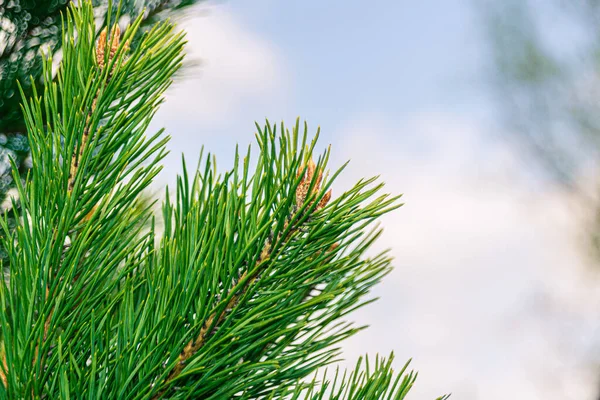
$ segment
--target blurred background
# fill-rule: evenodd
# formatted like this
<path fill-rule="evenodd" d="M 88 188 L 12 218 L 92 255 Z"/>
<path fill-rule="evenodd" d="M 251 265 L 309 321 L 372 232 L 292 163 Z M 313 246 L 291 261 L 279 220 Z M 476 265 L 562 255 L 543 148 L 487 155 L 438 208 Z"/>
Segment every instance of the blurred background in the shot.
<path fill-rule="evenodd" d="M 381 300 L 353 314 L 352 319 L 371 327 L 343 345 L 348 367 L 362 354 L 394 351 L 398 368 L 410 357 L 420 376 L 410 398 L 427 399 L 452 391 L 454 399 L 600 399 L 600 221 L 598 194 L 600 125 L 600 1 L 506 0 L 501 2 L 468 0 L 287 2 L 271 0 L 206 2 L 188 10 L 182 26 L 188 33 L 190 59 L 200 62 L 187 70 L 172 89 L 154 124 L 172 134 L 171 154 L 157 187 L 173 184 L 182 152 L 194 163 L 202 145 L 217 156 L 223 169 L 231 164 L 235 143 L 245 146 L 254 141 L 254 122 L 307 120 L 312 133 L 321 126 L 321 149 L 332 144 L 335 168 L 350 158 L 351 164 L 335 189 L 340 191 L 362 177 L 380 174 L 392 193 L 404 193 L 405 206 L 382 220 L 386 232 L 378 246 L 392 248 L 396 268 L 373 293 Z"/>

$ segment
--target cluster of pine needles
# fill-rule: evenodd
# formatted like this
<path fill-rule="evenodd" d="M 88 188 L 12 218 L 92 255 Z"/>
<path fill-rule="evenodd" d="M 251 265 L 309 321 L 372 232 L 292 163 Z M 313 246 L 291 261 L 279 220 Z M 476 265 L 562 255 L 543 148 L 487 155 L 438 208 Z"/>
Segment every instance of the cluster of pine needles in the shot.
<path fill-rule="evenodd" d="M 236 150 L 232 169 L 219 173 L 213 156 L 201 157 L 197 168 L 189 174 L 185 161 L 174 191 L 166 193 L 161 216 L 155 223 L 154 205 L 143 196 L 160 170 L 168 139 L 161 131 L 148 136 L 147 128 L 183 59 L 184 37 L 167 21 L 145 32 L 135 47 L 130 40 L 138 33 L 141 17 L 121 29 L 118 12 L 107 19 L 114 22 L 98 34 L 91 2 L 72 6 L 64 17 L 62 58 L 55 74 L 51 56 L 44 60 L 44 88 L 23 99 L 22 107 L 32 151 L 33 168 L 24 183 L 17 180 L 18 197 L 13 200 L 17 223 L 14 229 L 0 219 L 9 262 L 8 279 L 0 284 L 1 385 L 0 398 L 179 399 L 403 399 L 417 376 L 404 368 L 395 375 L 390 359 L 360 360 L 354 372 L 319 375 L 322 368 L 340 359 L 339 343 L 363 329 L 345 320 L 346 315 L 369 302 L 368 291 L 392 269 L 388 253 L 370 255 L 369 248 L 379 235 L 376 219 L 400 206 L 399 197 L 380 193 L 384 185 L 375 178 L 361 180 L 348 190 L 335 194 L 331 186 L 344 167 L 332 172 L 327 168 L 331 150 L 315 153 L 318 134 L 309 140 L 307 126 L 257 125 L 258 154 Z"/>

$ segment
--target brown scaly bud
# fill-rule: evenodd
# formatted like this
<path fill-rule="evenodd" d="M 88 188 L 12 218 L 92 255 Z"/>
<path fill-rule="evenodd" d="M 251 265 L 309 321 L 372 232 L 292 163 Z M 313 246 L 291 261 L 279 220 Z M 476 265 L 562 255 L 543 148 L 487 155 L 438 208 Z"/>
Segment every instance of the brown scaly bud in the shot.
<path fill-rule="evenodd" d="M 270 243 L 268 242 L 267 242 L 262 250 L 260 254 L 259 262 L 265 261 L 269 256 L 270 255 L 271 247 Z"/>
<path fill-rule="evenodd" d="M 100 69 L 104 69 L 104 63 L 106 44 L 107 29 L 105 27 L 101 32 L 98 41 L 96 49 L 96 60 L 98 65 Z"/>
<path fill-rule="evenodd" d="M 300 169 L 297 176 L 301 175 L 302 171 L 306 169 L 305 174 L 298 186 L 296 192 L 296 205 L 299 209 L 309 196 L 315 195 L 319 192 L 323 178 L 323 174 L 322 170 L 319 170 L 312 189 L 309 194 L 309 189 L 315 174 L 316 169 L 316 165 L 312 159 L 310 159 L 307 164 Z M 330 200 L 332 195 L 331 189 L 325 193 L 319 202 L 316 207 L 316 211 L 318 211 L 326 206 Z"/>
<path fill-rule="evenodd" d="M 316 209 L 317 211 L 322 209 L 327 205 L 331 198 L 332 194 L 332 190 L 330 188 L 323 196 L 317 205 Z"/>
<path fill-rule="evenodd" d="M 105 66 L 105 56 L 107 49 L 109 52 L 108 62 L 110 63 L 115 56 L 119 46 L 120 40 L 121 31 L 118 25 L 115 25 L 111 32 L 110 38 L 110 42 L 107 46 L 107 30 L 105 27 L 101 32 L 98 41 L 96 49 L 96 60 L 99 67 L 102 70 Z"/>
<path fill-rule="evenodd" d="M 316 180 L 315 184 L 311 193 L 311 195 L 314 194 L 316 194 L 320 189 L 323 176 L 322 170 L 319 170 Z"/>
<path fill-rule="evenodd" d="M 305 171 L 303 176 L 298 185 L 296 189 L 296 205 L 299 209 L 303 205 L 308 193 L 308 183 L 310 180 L 306 178 L 310 173 L 310 168 L 304 165 L 299 168 L 298 175 L 299 176 Z"/>
<path fill-rule="evenodd" d="M 316 165 L 312 159 L 312 158 L 308 161 L 306 175 L 305 174 L 305 179 L 309 185 L 311 181 L 312 181 L 316 167 Z"/>
<path fill-rule="evenodd" d="M 109 62 L 113 59 L 118 49 L 120 41 L 121 31 L 119 26 L 115 25 L 111 33 L 110 46 Z"/>
<path fill-rule="evenodd" d="M 298 186 L 296 190 L 296 205 L 299 209 L 304 203 L 309 194 L 309 188 L 313 178 L 316 167 L 314 162 L 311 158 L 306 165 L 301 167 L 297 174 L 300 175 L 302 171 L 306 170 L 303 177 Z"/>

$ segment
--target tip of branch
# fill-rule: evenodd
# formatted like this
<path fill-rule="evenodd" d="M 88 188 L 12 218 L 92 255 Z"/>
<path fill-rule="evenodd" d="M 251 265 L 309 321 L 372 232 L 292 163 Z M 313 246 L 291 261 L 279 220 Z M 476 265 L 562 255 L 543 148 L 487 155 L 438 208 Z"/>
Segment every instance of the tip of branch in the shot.
<path fill-rule="evenodd" d="M 116 25 L 111 29 L 110 40 L 107 44 L 107 35 L 108 35 L 106 26 L 101 32 L 97 43 L 96 50 L 96 61 L 100 69 L 103 69 L 105 66 L 105 56 L 107 51 L 109 52 L 108 57 L 108 62 L 110 63 L 114 57 L 119 47 L 120 41 L 121 31 L 120 26 Z"/>

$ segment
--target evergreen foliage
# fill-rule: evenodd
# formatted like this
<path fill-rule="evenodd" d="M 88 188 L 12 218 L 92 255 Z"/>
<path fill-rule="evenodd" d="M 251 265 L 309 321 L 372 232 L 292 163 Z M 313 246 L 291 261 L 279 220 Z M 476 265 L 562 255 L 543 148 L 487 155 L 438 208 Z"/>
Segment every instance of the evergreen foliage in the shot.
<path fill-rule="evenodd" d="M 344 320 L 348 313 L 370 302 L 366 294 L 391 268 L 387 253 L 370 256 L 366 252 L 381 231 L 374 225 L 378 217 L 400 206 L 399 197 L 380 193 L 384 185 L 375 178 L 362 180 L 345 192 L 333 196 L 330 186 L 342 169 L 328 173 L 329 150 L 316 154 L 317 136 L 309 141 L 306 125 L 297 124 L 290 130 L 270 124 L 257 127 L 258 159 L 251 163 L 251 148 L 242 155 L 236 151 L 232 170 L 219 174 L 210 154 L 191 174 L 185 166 L 174 193 L 167 193 L 162 209 L 163 234 L 158 236 L 151 205 L 140 196 L 160 170 L 168 139 L 162 131 L 146 137 L 146 129 L 183 58 L 184 39 L 168 22 L 160 23 L 138 36 L 144 18 L 138 17 L 122 32 L 116 25 L 120 15 L 107 13 L 108 28 L 97 39 L 93 5 L 86 3 L 66 10 L 62 44 L 63 55 L 58 73 L 53 77 L 51 57 L 42 61 L 43 88 L 31 84 L 31 97 L 21 88 L 24 120 L 31 143 L 32 169 L 23 183 L 17 163 L 11 165 L 19 196 L 13 200 L 14 228 L 6 215 L 1 221 L 10 276 L 0 283 L 0 331 L 2 339 L 0 370 L 0 398 L 195 399 L 403 399 L 415 380 L 416 374 L 391 371 L 391 360 L 377 359 L 373 366 L 359 362 L 355 371 L 331 381 L 308 378 L 339 357 L 338 343 L 362 329 Z"/>
<path fill-rule="evenodd" d="M 39 92 L 43 89 L 42 54 L 60 56 L 62 29 L 61 17 L 69 7 L 70 1 L 66 0 L 0 0 L 0 212 L 8 213 L 10 223 L 15 224 L 10 199 L 16 195 L 16 183 L 11 172 L 11 159 L 18 167 L 22 181 L 32 166 L 30 155 L 29 141 L 26 134 L 26 127 L 20 107 L 21 98 L 17 81 L 21 83 L 21 90 L 30 97 L 35 89 Z M 118 6 L 121 17 L 119 23 L 123 24 L 138 17 L 142 19 L 137 36 L 131 43 L 132 48 L 136 47 L 142 32 L 169 16 L 186 8 L 200 0 L 121 0 L 113 4 L 106 0 L 94 0 L 93 5 L 97 24 L 96 35 L 105 27 L 110 9 L 113 13 Z M 0 247 L 0 258 L 7 264 L 7 258 L 4 249 Z"/>

